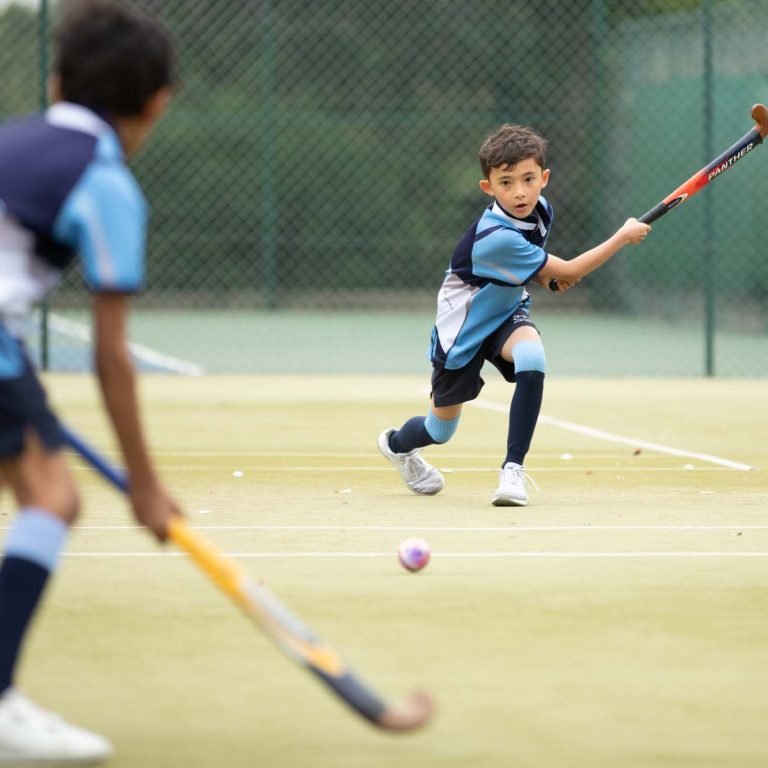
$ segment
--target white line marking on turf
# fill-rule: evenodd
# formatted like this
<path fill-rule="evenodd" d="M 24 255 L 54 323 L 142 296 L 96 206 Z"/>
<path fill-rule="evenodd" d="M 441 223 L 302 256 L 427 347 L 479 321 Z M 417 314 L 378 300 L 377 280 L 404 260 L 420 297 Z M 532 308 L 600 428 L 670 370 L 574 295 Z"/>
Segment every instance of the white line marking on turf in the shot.
<path fill-rule="evenodd" d="M 380 453 L 369 451 L 345 452 L 323 451 L 231 451 L 227 450 L 213 451 L 158 450 L 153 452 L 153 456 L 166 458 L 170 457 L 191 458 L 259 458 L 323 458 L 328 459 L 351 458 L 380 458 Z M 455 460 L 461 459 L 498 460 L 498 452 L 494 453 L 455 453 L 450 451 L 443 456 Z M 618 454 L 609 452 L 597 453 L 579 452 L 571 457 L 576 460 L 616 459 Z M 555 459 L 562 462 L 562 453 L 556 452 L 536 451 L 536 459 Z M 633 456 L 633 460 L 641 461 L 650 457 L 644 456 Z"/>
<path fill-rule="evenodd" d="M 526 469 L 532 473 L 558 473 L 611 472 L 618 473 L 641 472 L 724 472 L 729 470 L 725 467 L 683 467 L 674 467 L 652 466 L 634 467 L 618 464 L 614 466 L 592 466 L 586 465 L 562 467 L 547 467 L 527 466 Z M 392 472 L 391 467 L 371 466 L 288 466 L 266 465 L 242 465 L 242 471 L 257 472 L 366 472 Z M 228 470 L 223 470 L 221 465 L 197 465 L 193 466 L 173 465 L 163 465 L 163 471 L 198 472 L 202 470 L 222 472 L 224 475 L 229 474 Z M 452 473 L 498 473 L 498 467 L 449 467 L 441 465 L 439 468 L 441 472 Z M 84 464 L 75 467 L 76 470 L 92 472 L 91 468 Z"/>
<path fill-rule="evenodd" d="M 627 445 L 677 456 L 692 458 L 742 471 L 749 471 L 755 469 L 750 465 L 733 461 L 728 459 L 712 455 L 693 452 L 629 437 L 618 435 L 583 425 L 543 415 L 539 415 L 539 422 L 547 424 L 569 431 L 603 440 Z M 470 401 L 475 406 L 482 409 L 508 413 L 510 407 L 481 399 Z"/>
<path fill-rule="evenodd" d="M 569 552 L 545 551 L 517 552 L 433 552 L 433 556 L 440 559 L 447 558 L 485 559 L 504 558 L 670 558 L 768 558 L 768 552 L 693 551 L 689 552 L 665 551 Z M 233 552 L 223 556 L 240 559 L 249 558 L 255 559 L 334 558 L 396 558 L 392 552 Z M 77 558 L 164 558 L 187 557 L 186 553 L 178 552 L 67 552 L 63 556 Z"/>
<path fill-rule="evenodd" d="M 442 532 L 544 532 L 621 531 L 729 531 L 768 530 L 768 525 L 727 525 L 582 525 L 560 526 L 498 526 L 476 527 L 446 526 L 371 526 L 335 525 L 194 525 L 195 530 L 218 531 L 356 531 L 419 531 Z M 143 526 L 133 525 L 77 525 L 72 529 L 77 531 L 96 530 L 143 530 Z M 12 526 L 0 526 L 0 530 L 10 530 Z"/>
<path fill-rule="evenodd" d="M 158 351 L 149 347 L 136 343 L 130 342 L 128 346 L 131 352 L 138 360 L 177 373 L 194 376 L 199 376 L 204 373 L 204 369 L 196 364 Z M 57 332 L 87 343 L 91 343 L 91 329 L 85 325 L 65 318 L 52 312 L 48 319 L 51 329 Z"/>

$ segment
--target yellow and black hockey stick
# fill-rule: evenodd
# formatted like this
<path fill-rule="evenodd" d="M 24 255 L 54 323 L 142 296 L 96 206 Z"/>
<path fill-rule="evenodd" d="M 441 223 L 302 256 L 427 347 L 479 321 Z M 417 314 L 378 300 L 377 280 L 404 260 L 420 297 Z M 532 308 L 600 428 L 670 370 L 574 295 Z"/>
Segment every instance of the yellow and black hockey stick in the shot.
<path fill-rule="evenodd" d="M 204 573 L 244 611 L 288 657 L 314 674 L 344 702 L 369 722 L 387 731 L 409 731 L 424 725 L 431 717 L 433 706 L 430 697 L 423 693 L 417 693 L 401 706 L 393 706 L 385 701 L 360 680 L 330 645 L 321 639 L 262 585 L 253 580 L 235 561 L 222 553 L 205 537 L 190 527 L 181 516 L 171 522 L 168 531 L 169 538 L 181 549 L 188 554 Z M 103 476 L 124 493 L 128 493 L 128 482 L 124 473 L 109 463 L 92 448 L 65 427 L 64 434 L 70 446 Z"/>

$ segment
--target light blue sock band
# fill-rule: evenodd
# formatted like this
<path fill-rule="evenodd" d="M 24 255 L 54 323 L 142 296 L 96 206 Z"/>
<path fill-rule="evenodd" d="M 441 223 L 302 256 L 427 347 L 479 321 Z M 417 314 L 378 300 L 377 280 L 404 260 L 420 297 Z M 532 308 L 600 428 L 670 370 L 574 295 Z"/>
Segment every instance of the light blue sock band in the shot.
<path fill-rule="evenodd" d="M 68 527 L 64 521 L 45 511 L 27 508 L 21 511 L 7 537 L 5 545 L 5 555 L 27 560 L 33 562 L 51 572 L 55 569 L 61 552 L 66 542 L 68 531 Z"/>
<path fill-rule="evenodd" d="M 431 410 L 424 423 L 424 427 L 432 439 L 437 443 L 441 444 L 447 442 L 453 435 L 457 428 L 460 416 L 452 420 L 442 420 L 436 417 Z"/>
<path fill-rule="evenodd" d="M 543 345 L 537 341 L 524 340 L 519 342 L 513 347 L 512 352 L 516 372 L 531 371 L 535 371 L 546 372 L 546 359 Z"/>

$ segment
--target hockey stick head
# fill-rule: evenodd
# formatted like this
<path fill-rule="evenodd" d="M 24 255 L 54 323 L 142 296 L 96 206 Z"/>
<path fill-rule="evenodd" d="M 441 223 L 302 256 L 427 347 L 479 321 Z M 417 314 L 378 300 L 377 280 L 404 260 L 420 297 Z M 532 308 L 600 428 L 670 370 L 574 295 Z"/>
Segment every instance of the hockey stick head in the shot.
<path fill-rule="evenodd" d="M 405 732 L 417 729 L 428 723 L 432 716 L 434 709 L 433 700 L 425 693 L 415 693 L 405 702 L 398 706 L 389 706 L 375 723 L 384 730 Z"/>
<path fill-rule="evenodd" d="M 752 106 L 751 116 L 756 122 L 755 129 L 759 132 L 762 139 L 765 140 L 768 135 L 768 107 L 763 104 L 759 103 Z"/>

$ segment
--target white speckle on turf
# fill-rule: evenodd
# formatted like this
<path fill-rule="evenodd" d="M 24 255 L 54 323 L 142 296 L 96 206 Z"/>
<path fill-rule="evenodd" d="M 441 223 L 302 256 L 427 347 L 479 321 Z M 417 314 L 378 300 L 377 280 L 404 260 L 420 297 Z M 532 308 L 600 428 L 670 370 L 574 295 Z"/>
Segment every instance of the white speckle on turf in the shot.
<path fill-rule="evenodd" d="M 345 493 L 343 494 L 351 493 L 353 489 L 349 488 L 339 489 L 338 493 Z"/>
<path fill-rule="evenodd" d="M 211 512 L 211 510 L 207 509 L 200 509 L 202 510 L 198 510 L 198 514 L 204 515 L 212 513 Z"/>
<path fill-rule="evenodd" d="M 695 469 L 694 465 L 690 464 L 686 464 L 682 466 L 684 470 L 691 470 Z"/>
<path fill-rule="evenodd" d="M 564 453 L 559 456 L 563 460 L 571 460 L 573 459 L 573 455 L 569 453 Z"/>
<path fill-rule="evenodd" d="M 232 473 L 234 477 L 242 477 L 244 473 L 240 470 L 236 470 Z"/>

